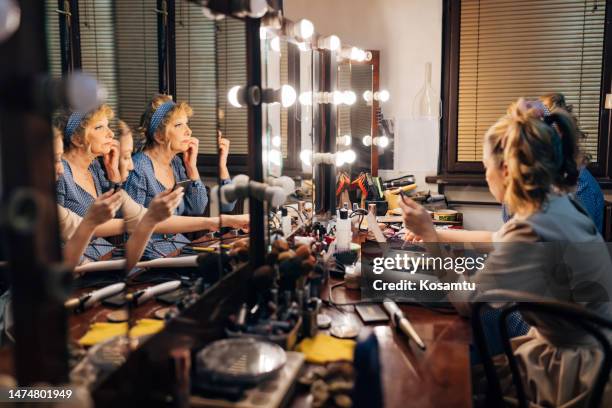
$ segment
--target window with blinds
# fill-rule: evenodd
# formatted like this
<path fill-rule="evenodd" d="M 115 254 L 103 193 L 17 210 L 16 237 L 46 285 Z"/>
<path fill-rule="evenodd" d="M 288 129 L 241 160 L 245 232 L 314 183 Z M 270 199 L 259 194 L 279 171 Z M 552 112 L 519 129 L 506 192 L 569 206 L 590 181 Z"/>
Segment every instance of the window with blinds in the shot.
<path fill-rule="evenodd" d="M 550 92 L 562 92 L 572 106 L 587 137 L 582 143 L 581 148 L 597 162 L 600 93 L 604 36 L 605 1 L 591 0 L 577 1 L 565 0 L 461 0 L 460 28 L 457 157 L 457 162 L 477 162 L 481 160 L 483 134 L 505 112 L 508 105 L 520 97 L 534 98 Z"/>
<path fill-rule="evenodd" d="M 112 0 L 79 0 L 79 19 L 82 71 L 94 75 L 106 87 L 108 94 L 106 103 L 112 107 L 115 113 L 119 112 L 118 107 L 119 103 L 118 92 L 116 54 L 114 24 L 114 9 Z"/>
<path fill-rule="evenodd" d="M 156 0 L 142 0 L 138 1 L 115 1 L 115 27 L 117 70 L 117 80 L 119 100 L 119 115 L 130 127 L 135 128 L 139 127 L 140 118 L 152 96 L 158 93 L 159 89 L 158 68 Z"/>
<path fill-rule="evenodd" d="M 186 1 L 179 1 L 176 5 L 175 17 L 176 23 L 176 91 L 177 101 L 186 101 L 192 106 L 194 114 L 189 123 L 193 136 L 199 139 L 199 152 L 205 154 L 216 154 L 217 150 L 216 141 L 216 60 L 215 50 L 216 34 L 216 23 L 202 15 L 201 7 Z M 233 142 L 230 150 L 234 153 L 235 147 Z"/>
<path fill-rule="evenodd" d="M 337 135 L 339 136 L 350 135 L 357 138 L 360 135 L 353 135 L 351 128 L 351 107 L 340 103 L 337 107 Z M 337 90 L 342 91 L 351 90 L 351 65 L 347 63 L 338 65 L 337 86 Z M 369 130 L 366 134 L 370 134 Z"/>
<path fill-rule="evenodd" d="M 48 63 L 50 75 L 54 78 L 59 78 L 62 76 L 61 63 L 61 45 L 59 24 L 58 5 L 57 0 L 45 0 L 46 39 Z"/>
<path fill-rule="evenodd" d="M 281 141 L 281 150 L 283 158 L 287 158 L 288 152 L 288 131 L 289 109 L 281 106 L 280 109 Z M 281 86 L 289 83 L 289 47 L 287 41 L 281 41 L 280 44 L 281 48 L 280 71 L 280 81 Z"/>
<path fill-rule="evenodd" d="M 219 112 L 219 119 L 220 127 L 225 137 L 229 139 L 231 143 L 230 154 L 248 154 L 248 120 L 246 108 L 234 108 L 227 100 L 227 91 L 235 85 L 247 86 L 246 49 L 246 38 L 245 25 L 243 21 L 230 18 L 217 22 L 216 52 L 217 62 L 217 97 Z"/>

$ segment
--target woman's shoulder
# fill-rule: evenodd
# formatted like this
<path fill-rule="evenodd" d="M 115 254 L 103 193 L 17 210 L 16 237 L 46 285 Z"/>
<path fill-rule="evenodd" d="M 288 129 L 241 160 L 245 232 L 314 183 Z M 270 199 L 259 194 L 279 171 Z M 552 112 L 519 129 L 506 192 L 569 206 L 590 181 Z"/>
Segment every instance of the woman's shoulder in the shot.
<path fill-rule="evenodd" d="M 137 172 L 137 173 L 145 171 L 149 171 L 153 169 L 152 163 L 150 158 L 143 152 L 138 152 L 133 155 L 132 158 L 134 168 L 133 172 Z"/>
<path fill-rule="evenodd" d="M 530 222 L 524 219 L 521 219 L 514 216 L 507 221 L 498 231 L 494 233 L 493 241 L 498 242 L 537 242 L 539 238 Z"/>

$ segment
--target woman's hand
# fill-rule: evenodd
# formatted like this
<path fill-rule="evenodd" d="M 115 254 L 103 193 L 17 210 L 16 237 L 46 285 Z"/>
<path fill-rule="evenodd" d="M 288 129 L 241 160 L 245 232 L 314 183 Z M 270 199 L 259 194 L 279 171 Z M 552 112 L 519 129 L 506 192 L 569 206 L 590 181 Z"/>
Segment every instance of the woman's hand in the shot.
<path fill-rule="evenodd" d="M 218 131 L 219 160 L 219 164 L 220 178 L 223 179 L 229 179 L 230 177 L 229 172 L 227 166 L 227 162 L 229 154 L 230 143 L 229 139 L 222 137 L 221 131 Z"/>
<path fill-rule="evenodd" d="M 222 221 L 223 225 L 233 228 L 240 229 L 248 229 L 249 225 L 249 219 L 250 219 L 248 214 L 240 214 L 238 215 L 222 215 Z"/>
<path fill-rule="evenodd" d="M 420 237 L 423 242 L 437 242 L 438 239 L 429 213 L 420 205 L 409 198 L 405 197 L 401 197 L 399 204 L 403 211 L 403 216 L 404 224 L 414 237 Z"/>
<path fill-rule="evenodd" d="M 187 175 L 191 180 L 200 180 L 199 173 L 197 167 L 197 159 L 199 147 L 199 140 L 192 136 L 189 140 L 189 145 L 187 149 L 183 154 L 183 160 L 185 167 Z"/>
<path fill-rule="evenodd" d="M 110 181 L 117 183 L 121 183 L 121 177 L 119 169 L 119 156 L 120 152 L 119 149 L 120 145 L 118 140 L 114 139 L 112 141 L 112 145 L 109 152 L 103 156 L 103 160 L 107 175 Z"/>
<path fill-rule="evenodd" d="M 149 205 L 147 212 L 144 216 L 149 223 L 156 224 L 163 221 L 172 216 L 176 208 L 180 203 L 184 196 L 184 192 L 182 187 L 179 187 L 174 190 L 167 190 L 155 196 Z"/>
<path fill-rule="evenodd" d="M 419 236 L 415 234 L 411 231 L 407 229 L 406 230 L 404 238 L 404 241 L 412 243 L 423 242 L 423 239 Z"/>
<path fill-rule="evenodd" d="M 122 197 L 121 193 L 117 193 L 112 190 L 110 190 L 96 198 L 85 214 L 82 222 L 87 223 L 94 227 L 98 226 L 114 218 L 117 211 L 122 206 Z"/>

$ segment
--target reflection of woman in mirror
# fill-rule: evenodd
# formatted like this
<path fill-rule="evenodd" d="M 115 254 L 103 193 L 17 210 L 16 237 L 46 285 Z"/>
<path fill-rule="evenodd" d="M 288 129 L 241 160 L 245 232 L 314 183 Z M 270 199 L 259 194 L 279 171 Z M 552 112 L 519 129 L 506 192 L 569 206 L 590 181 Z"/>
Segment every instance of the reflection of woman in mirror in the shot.
<path fill-rule="evenodd" d="M 169 95 L 155 95 L 142 116 L 140 129 L 144 140 L 144 150 L 133 156 L 133 170 L 128 178 L 125 187 L 129 195 L 138 203 L 147 207 L 154 196 L 167 189 L 171 189 L 178 182 L 191 181 L 186 187 L 185 196 L 176 213 L 182 215 L 193 216 L 203 214 L 208 203 L 208 196 L 205 187 L 200 178 L 197 166 L 198 139 L 193 137 L 187 121 L 192 115 L 192 108 L 184 102 L 174 103 Z M 189 242 L 183 235 L 163 236 L 158 234 L 153 237 L 145 255 L 147 257 L 165 256 L 176 251 Z M 220 176 L 223 185 L 230 183 L 227 161 L 229 141 L 220 138 L 221 153 L 219 158 L 220 162 Z M 221 209 L 225 211 L 232 211 L 233 203 Z M 182 153 L 182 160 L 177 154 Z"/>
<path fill-rule="evenodd" d="M 99 163 L 95 158 L 101 155 L 113 155 L 112 159 L 105 158 L 104 163 L 108 174 L 113 174 L 119 182 L 125 181 L 133 165 L 131 158 L 133 143 L 131 131 L 120 121 L 120 144 L 112 138 L 112 148 L 105 149 L 108 139 L 113 137 L 113 133 L 108 127 L 108 121 L 114 116 L 112 111 L 108 106 L 103 106 L 88 114 L 65 112 L 61 113 L 55 121 L 57 128 L 65 130 L 59 135 L 63 143 L 57 143 L 56 150 L 67 149 L 63 156 L 60 152 L 56 156 L 56 169 L 58 173 L 57 190 L 61 231 L 64 242 L 72 236 L 91 205 L 97 200 L 106 200 L 111 197 L 99 197 L 112 186 Z M 121 199 L 119 204 L 125 220 L 111 219 L 96 226 L 92 236 L 101 237 L 119 235 L 126 231 L 133 234 L 138 223 L 142 221 L 147 209 L 132 200 L 124 191 L 120 190 Z M 173 215 L 154 226 L 154 232 L 164 234 L 218 229 L 219 219 L 215 217 L 186 217 Z M 90 243 L 88 238 L 83 241 L 88 243 L 84 256 L 94 261 L 101 258 L 99 246 L 107 250 L 106 254 L 112 250 L 111 244 L 101 238 L 97 238 Z M 248 216 L 244 215 L 223 216 L 223 225 L 237 228 L 248 224 Z M 88 181 L 94 186 L 91 191 L 95 196 L 89 193 L 86 185 Z M 131 251 L 130 256 L 143 251 Z M 153 206 L 153 199 L 149 203 L 149 209 Z M 166 199 L 171 202 L 174 195 Z"/>

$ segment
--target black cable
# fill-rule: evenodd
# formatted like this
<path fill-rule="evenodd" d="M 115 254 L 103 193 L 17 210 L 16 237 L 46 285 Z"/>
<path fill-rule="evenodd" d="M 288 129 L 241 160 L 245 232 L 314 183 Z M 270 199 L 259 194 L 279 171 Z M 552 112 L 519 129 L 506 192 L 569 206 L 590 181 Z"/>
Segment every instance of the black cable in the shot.
<path fill-rule="evenodd" d="M 293 207 L 288 205 L 284 205 L 283 208 L 286 208 L 291 209 L 296 212 L 301 222 L 304 223 L 304 219 L 302 215 L 298 210 Z"/>

